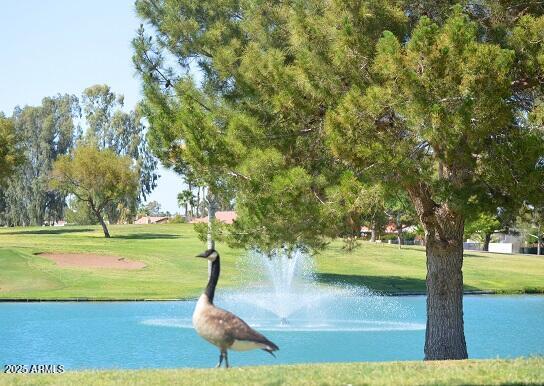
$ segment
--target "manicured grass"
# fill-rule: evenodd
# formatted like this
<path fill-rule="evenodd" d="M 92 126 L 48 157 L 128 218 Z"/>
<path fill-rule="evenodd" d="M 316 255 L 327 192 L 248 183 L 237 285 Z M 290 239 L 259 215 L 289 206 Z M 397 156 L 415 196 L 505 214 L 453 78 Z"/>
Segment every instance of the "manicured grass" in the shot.
<path fill-rule="evenodd" d="M 420 292 L 425 292 L 426 262 L 424 247 L 414 246 L 404 246 L 399 250 L 398 246 L 386 244 L 363 243 L 353 254 L 347 254 L 341 247 L 342 243 L 336 242 L 331 244 L 325 252 L 317 257 L 321 280 L 328 282 L 340 282 L 365 285 L 375 290 L 387 293 Z M 466 251 L 464 257 L 463 274 L 466 291 L 485 291 L 501 293 L 544 293 L 544 256 L 516 255 L 472 252 Z"/>
<path fill-rule="evenodd" d="M 172 224 L 168 225 L 127 225 L 111 226 L 112 239 L 105 239 L 99 227 L 19 228 L 0 228 L 0 298 L 47 299 L 87 298 L 92 299 L 166 299 L 195 297 L 201 292 L 207 277 L 206 263 L 193 257 L 205 247 L 197 238 L 190 224 Z M 365 285 L 375 290 L 387 293 L 425 292 L 425 253 L 422 247 L 405 247 L 400 250 L 395 246 L 366 243 L 349 255 L 341 247 L 341 242 L 333 242 L 325 251 L 316 257 L 319 278 L 323 283 L 339 282 Z M 470 252 L 466 254 L 464 267 L 465 289 L 508 293 L 531 292 L 544 292 L 544 257 L 515 255 L 505 255 Z M 114 255 L 144 262 L 147 266 L 143 270 L 130 271 L 107 269 L 61 268 L 51 261 L 35 255 L 41 252 L 78 252 Z M 243 251 L 230 249 L 227 245 L 217 244 L 222 256 L 221 288 L 236 286 L 241 284 L 235 261 L 243 255 Z"/>
<path fill-rule="evenodd" d="M 508 360 L 483 360 L 423 362 L 346 363 L 279 366 L 269 366 L 222 369 L 143 370 L 137 371 L 95 371 L 69 372 L 61 374 L 6 375 L 0 376 L 0 383 L 8 385 L 95 385 L 127 384 L 134 385 L 300 385 L 423 385 L 483 385 L 516 384 L 536 385 L 544 383 L 544 358 L 539 358 Z"/>
<path fill-rule="evenodd" d="M 81 298 L 104 299 L 166 299 L 191 297 L 197 295 L 202 289 L 207 277 L 207 263 L 194 256 L 203 250 L 203 243 L 198 240 L 191 225 L 144 225 L 110 226 L 111 239 L 105 239 L 99 227 L 20 228 L 0 229 L 0 298 L 37 298 L 44 299 Z M 144 262 L 147 267 L 134 271 L 96 268 L 59 268 L 55 263 L 34 254 L 41 252 L 76 252 L 114 255 Z M 236 281 L 234 264 L 237 254 L 226 246 L 221 245 L 224 276 L 220 279 L 224 286 L 233 285 Z"/>

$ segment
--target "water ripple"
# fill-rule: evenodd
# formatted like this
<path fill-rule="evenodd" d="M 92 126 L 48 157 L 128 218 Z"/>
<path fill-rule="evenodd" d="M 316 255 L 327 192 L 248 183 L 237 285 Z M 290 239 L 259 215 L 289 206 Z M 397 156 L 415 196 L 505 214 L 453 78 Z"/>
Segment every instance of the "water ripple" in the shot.
<path fill-rule="evenodd" d="M 317 322 L 309 320 L 298 319 L 294 319 L 284 323 L 280 323 L 267 320 L 253 320 L 248 322 L 252 327 L 261 331 L 274 331 L 297 332 L 311 331 L 334 332 L 361 332 L 384 331 L 416 331 L 425 329 L 425 324 L 421 323 L 372 320 L 347 320 L 337 319 L 324 322 Z M 154 326 L 193 329 L 191 319 L 185 318 L 169 318 L 167 319 L 148 319 L 141 321 L 141 324 Z"/>

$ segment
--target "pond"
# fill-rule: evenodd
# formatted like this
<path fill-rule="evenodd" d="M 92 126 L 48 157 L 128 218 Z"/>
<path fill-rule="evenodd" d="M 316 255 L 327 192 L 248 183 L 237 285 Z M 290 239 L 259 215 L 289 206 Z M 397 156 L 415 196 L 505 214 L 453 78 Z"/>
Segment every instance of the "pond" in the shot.
<path fill-rule="evenodd" d="M 74 302 L 0 303 L 0 364 L 60 364 L 69 369 L 102 368 L 144 368 L 211 367 L 216 364 L 218 357 L 217 349 L 201 339 L 191 327 L 190 319 L 194 305 L 193 301 L 172 302 Z M 280 347 L 276 360 L 263 351 L 231 352 L 229 359 L 233 366 L 278 364 L 283 363 L 418 360 L 423 358 L 425 315 L 425 296 L 386 297 L 363 311 L 364 316 L 357 319 L 349 318 L 351 301 L 339 298 L 334 307 L 333 317 L 307 321 L 304 312 L 294 313 L 286 323 L 272 322 L 269 314 L 248 312 L 236 299 L 227 297 L 217 299 L 217 304 L 235 311 Z M 468 295 L 464 297 L 465 327 L 469 356 L 473 358 L 504 358 L 537 354 L 544 355 L 544 296 L 530 295 L 510 296 Z"/>

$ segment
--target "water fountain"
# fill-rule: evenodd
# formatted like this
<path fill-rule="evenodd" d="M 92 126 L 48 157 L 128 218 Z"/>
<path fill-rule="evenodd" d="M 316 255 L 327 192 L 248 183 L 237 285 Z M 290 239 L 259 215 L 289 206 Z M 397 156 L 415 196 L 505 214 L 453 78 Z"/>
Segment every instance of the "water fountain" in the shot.
<path fill-rule="evenodd" d="M 313 259 L 301 250 L 296 250 L 289 253 L 282 250 L 267 256 L 253 251 L 238 262 L 241 284 L 240 289 L 229 291 L 222 290 L 217 293 L 215 304 L 229 310 L 240 316 L 256 329 L 263 331 L 375 331 L 421 330 L 425 327 L 422 323 L 411 322 L 413 311 L 391 297 L 381 295 L 361 286 L 354 286 L 341 283 L 324 285 L 319 282 Z M 146 324 L 188 328 L 192 327 L 190 317 L 180 319 L 161 319 L 147 320 Z"/>

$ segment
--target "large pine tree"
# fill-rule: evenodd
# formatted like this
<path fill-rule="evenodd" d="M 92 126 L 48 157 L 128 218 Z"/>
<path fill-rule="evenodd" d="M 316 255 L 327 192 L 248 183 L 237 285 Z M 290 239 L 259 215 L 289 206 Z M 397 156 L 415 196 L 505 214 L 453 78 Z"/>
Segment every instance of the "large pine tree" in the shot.
<path fill-rule="evenodd" d="M 162 157 L 199 171 L 221 170 L 237 194 L 237 231 L 243 243 L 269 248 L 285 244 L 319 246 L 321 237 L 330 234 L 331 224 L 323 208 L 332 199 L 343 174 L 350 172 L 362 182 L 403 189 L 409 196 L 425 232 L 427 260 L 427 323 L 425 359 L 461 359 L 467 357 L 463 320 L 463 232 L 466 215 L 491 201 L 496 205 L 516 206 L 543 192 L 542 136 L 544 77 L 543 5 L 537 3 L 521 6 L 519 1 L 463 1 L 452 8 L 454 2 L 396 1 L 253 1 L 137 0 L 138 14 L 148 23 L 155 38 L 147 36 L 142 28 L 135 40 L 135 62 L 143 80 L 154 148 Z M 188 70 L 199 71 L 199 83 L 186 75 Z"/>

